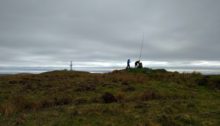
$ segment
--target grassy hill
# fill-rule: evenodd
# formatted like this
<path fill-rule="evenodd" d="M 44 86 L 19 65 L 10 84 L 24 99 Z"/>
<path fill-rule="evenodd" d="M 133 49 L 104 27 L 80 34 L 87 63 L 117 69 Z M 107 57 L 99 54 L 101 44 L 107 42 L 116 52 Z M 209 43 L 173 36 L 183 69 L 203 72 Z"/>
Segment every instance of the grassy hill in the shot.
<path fill-rule="evenodd" d="M 33 126 L 121 126 L 220 126 L 220 76 L 215 75 L 209 76 L 202 75 L 198 73 L 182 74 L 175 72 L 168 72 L 165 70 L 154 70 L 145 68 L 143 69 L 134 69 L 115 71 L 111 73 L 99 74 L 93 74 L 85 72 L 69 71 L 56 71 L 39 74 L 20 74 L 16 75 L 0 76 L 0 126 L 12 126 L 16 125 Z"/>

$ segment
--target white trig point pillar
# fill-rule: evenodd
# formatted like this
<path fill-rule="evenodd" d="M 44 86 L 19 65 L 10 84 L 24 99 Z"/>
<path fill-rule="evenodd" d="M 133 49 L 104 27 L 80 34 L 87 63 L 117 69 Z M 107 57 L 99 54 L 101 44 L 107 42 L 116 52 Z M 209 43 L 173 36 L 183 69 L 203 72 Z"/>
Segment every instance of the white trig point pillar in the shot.
<path fill-rule="evenodd" d="M 72 71 L 72 67 L 73 65 L 71 60 L 70 65 L 70 71 Z"/>

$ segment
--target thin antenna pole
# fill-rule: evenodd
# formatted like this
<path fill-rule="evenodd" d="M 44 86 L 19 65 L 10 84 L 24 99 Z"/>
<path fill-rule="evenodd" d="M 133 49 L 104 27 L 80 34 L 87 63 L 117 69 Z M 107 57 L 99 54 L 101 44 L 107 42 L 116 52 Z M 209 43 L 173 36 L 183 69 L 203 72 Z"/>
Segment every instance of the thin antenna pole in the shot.
<path fill-rule="evenodd" d="M 144 31 L 143 33 L 141 45 L 141 48 L 139 58 L 139 62 L 141 60 L 143 48 L 144 40 Z"/>

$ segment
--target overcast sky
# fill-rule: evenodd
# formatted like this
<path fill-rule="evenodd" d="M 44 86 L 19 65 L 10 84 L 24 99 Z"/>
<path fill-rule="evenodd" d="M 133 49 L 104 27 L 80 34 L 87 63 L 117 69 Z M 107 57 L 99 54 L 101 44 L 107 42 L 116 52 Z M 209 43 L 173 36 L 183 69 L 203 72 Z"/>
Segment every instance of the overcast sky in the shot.
<path fill-rule="evenodd" d="M 75 64 L 80 63 L 89 66 L 89 62 L 98 63 L 103 62 L 108 66 L 116 63 L 121 64 L 129 58 L 133 61 L 138 60 L 143 31 L 144 33 L 144 44 L 142 58 L 148 64 L 165 65 L 170 63 L 183 64 L 216 65 L 220 65 L 220 41 L 220 0 L 0 0 L 0 66 L 15 65 L 40 66 L 44 66 L 52 65 L 56 66 L 68 64 L 70 60 L 74 60 Z"/>

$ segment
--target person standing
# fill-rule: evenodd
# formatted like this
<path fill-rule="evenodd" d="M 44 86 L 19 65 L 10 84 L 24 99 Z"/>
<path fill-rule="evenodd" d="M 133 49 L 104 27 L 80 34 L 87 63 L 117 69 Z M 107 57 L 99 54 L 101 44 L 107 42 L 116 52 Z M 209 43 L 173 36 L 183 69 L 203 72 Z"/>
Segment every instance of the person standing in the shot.
<path fill-rule="evenodd" d="M 127 65 L 126 69 L 130 69 L 130 62 L 131 62 L 129 58 L 127 61 Z"/>

